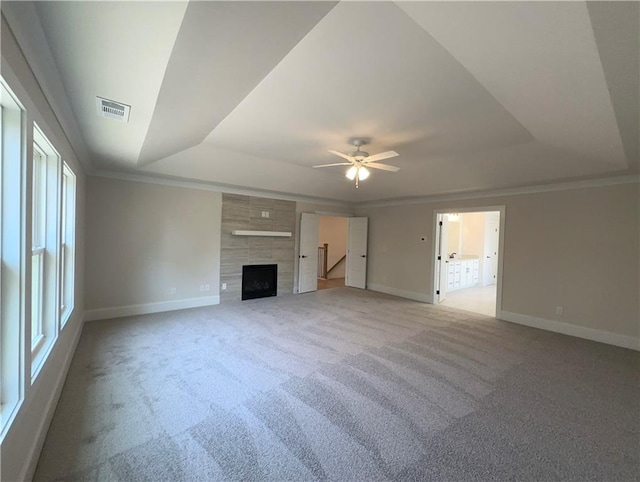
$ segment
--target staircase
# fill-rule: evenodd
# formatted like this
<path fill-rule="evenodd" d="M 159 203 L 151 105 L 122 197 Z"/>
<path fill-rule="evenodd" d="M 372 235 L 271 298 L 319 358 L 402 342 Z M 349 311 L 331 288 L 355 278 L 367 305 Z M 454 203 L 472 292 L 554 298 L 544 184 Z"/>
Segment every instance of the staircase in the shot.
<path fill-rule="evenodd" d="M 346 259 L 346 253 L 337 261 L 330 267 L 328 267 L 328 244 L 326 243 L 322 246 L 318 247 L 318 278 L 324 279 L 328 279 L 328 275 L 338 266 Z"/>

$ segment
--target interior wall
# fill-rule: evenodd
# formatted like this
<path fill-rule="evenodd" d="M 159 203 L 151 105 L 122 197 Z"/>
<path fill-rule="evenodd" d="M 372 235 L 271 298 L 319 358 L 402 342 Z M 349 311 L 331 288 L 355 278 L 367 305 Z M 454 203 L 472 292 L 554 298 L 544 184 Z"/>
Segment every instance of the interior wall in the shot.
<path fill-rule="evenodd" d="M 216 192 L 104 178 L 90 177 L 87 182 L 87 250 L 85 304 L 87 310 L 102 310 L 106 313 L 118 313 L 112 309 L 132 306 L 161 304 L 162 308 L 183 307 L 186 300 L 197 305 L 219 303 L 220 256 L 221 194 Z M 208 291 L 201 291 L 202 286 L 209 287 Z"/>
<path fill-rule="evenodd" d="M 472 256 L 477 256 L 482 259 L 484 248 L 484 232 L 486 215 L 482 212 L 474 213 L 460 213 L 461 242 L 461 255 Z"/>
<path fill-rule="evenodd" d="M 62 387 L 82 326 L 84 287 L 85 212 L 84 208 L 86 187 L 84 170 L 23 55 L 3 15 L 0 28 L 1 62 L 0 69 L 3 77 L 26 110 L 26 159 L 30 161 L 32 149 L 28 148 L 33 142 L 33 122 L 38 125 L 76 175 L 76 211 L 74 309 L 65 325 L 60 332 L 53 347 L 33 384 L 31 378 L 30 347 L 25 343 L 28 353 L 24 353 L 24 369 L 21 375 L 23 390 L 22 401 L 11 427 L 5 434 L 0 446 L 0 480 L 30 480 L 59 397 Z M 25 173 L 25 196 L 28 203 L 30 198 L 31 180 L 28 169 Z M 25 226 L 25 239 L 29 247 L 31 242 L 31 227 L 28 221 Z M 30 295 L 26 293 L 26 307 L 25 320 L 28 320 Z"/>
<path fill-rule="evenodd" d="M 484 286 L 483 279 L 487 259 L 484 254 L 486 214 L 483 212 L 476 212 L 472 213 L 460 213 L 461 242 L 461 255 L 476 256 L 479 258 L 479 285 Z"/>
<path fill-rule="evenodd" d="M 328 269 L 331 269 L 340 259 L 346 255 L 347 246 L 348 224 L 348 218 L 344 217 L 326 216 L 319 216 L 319 238 L 318 247 L 328 243 L 328 252 L 327 263 Z M 343 261 L 338 265 L 328 274 L 328 278 L 332 279 L 337 278 L 344 278 L 346 263 Z"/>
<path fill-rule="evenodd" d="M 625 184 L 477 199 L 374 207 L 357 207 L 357 215 L 369 216 L 369 257 L 368 284 L 374 289 L 390 292 L 401 292 L 416 299 L 430 299 L 433 291 L 433 230 L 435 209 L 456 211 L 466 207 L 483 207 L 504 205 L 506 209 L 506 228 L 504 240 L 502 308 L 503 314 L 511 314 L 512 321 L 541 323 L 550 321 L 553 328 L 572 326 L 580 328 L 579 332 L 620 335 L 614 339 L 637 343 L 639 333 L 639 215 L 639 188 L 637 182 Z M 558 306 L 563 306 L 563 314 L 555 314 Z"/>
<path fill-rule="evenodd" d="M 222 291 L 221 301 L 240 301 L 242 288 L 242 266 L 252 264 L 278 264 L 277 295 L 291 294 L 293 290 L 293 276 L 295 236 L 295 202 L 273 199 L 224 193 L 222 199 L 221 258 L 221 283 L 226 283 L 226 290 Z M 280 231 L 292 232 L 292 237 L 272 237 L 238 236 L 230 234 L 235 230 Z M 268 213 L 268 217 L 262 217 L 263 212 Z"/>
<path fill-rule="evenodd" d="M 446 223 L 447 235 L 447 245 L 446 254 L 451 255 L 452 253 L 461 254 L 461 224 L 460 219 L 454 221 L 450 220 Z"/>

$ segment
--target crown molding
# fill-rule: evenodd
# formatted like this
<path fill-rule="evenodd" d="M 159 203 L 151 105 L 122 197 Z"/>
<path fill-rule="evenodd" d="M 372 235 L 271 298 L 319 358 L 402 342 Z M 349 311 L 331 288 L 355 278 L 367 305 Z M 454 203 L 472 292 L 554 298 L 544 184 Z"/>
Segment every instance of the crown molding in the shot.
<path fill-rule="evenodd" d="M 539 185 L 491 190 L 462 192 L 446 194 L 363 202 L 350 202 L 274 191 L 255 189 L 219 183 L 168 176 L 157 174 L 142 174 L 133 172 L 105 170 L 92 170 L 87 172 L 87 176 L 184 188 L 275 199 L 340 207 L 345 209 L 394 206 L 480 199 L 580 189 L 627 184 L 635 184 L 640 183 L 640 175 L 636 174 Z"/>
<path fill-rule="evenodd" d="M 620 176 L 599 178 L 530 186 L 480 191 L 474 191 L 435 195 L 374 201 L 369 201 L 354 203 L 355 208 L 381 207 L 431 203 L 442 202 L 511 196 L 558 191 L 592 188 L 616 185 L 629 184 L 635 184 L 640 182 L 640 175 L 636 174 L 631 174 Z"/>
<path fill-rule="evenodd" d="M 276 191 L 262 190 L 205 181 L 174 177 L 155 174 L 152 175 L 121 171 L 101 170 L 92 170 L 86 173 L 88 177 L 92 177 L 105 178 L 126 181 L 160 185 L 175 187 L 249 196 L 316 204 L 338 207 L 345 209 L 353 209 L 353 203 L 323 198 L 286 193 Z"/>
<path fill-rule="evenodd" d="M 76 118 L 71 108 L 68 95 L 56 62 L 51 51 L 34 2 L 1 2 L 2 6 L 2 16 L 17 44 L 19 49 L 55 120 L 59 125 L 69 145 L 79 164 L 84 168 L 85 172 L 92 168 L 92 160 Z"/>

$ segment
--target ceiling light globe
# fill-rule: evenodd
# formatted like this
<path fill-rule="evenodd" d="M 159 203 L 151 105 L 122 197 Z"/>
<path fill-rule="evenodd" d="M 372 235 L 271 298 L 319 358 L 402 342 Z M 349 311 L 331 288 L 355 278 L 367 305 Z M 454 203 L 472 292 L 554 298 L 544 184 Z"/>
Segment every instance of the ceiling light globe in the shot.
<path fill-rule="evenodd" d="M 356 176 L 358 170 L 357 170 L 356 166 L 351 166 L 346 173 L 346 177 L 350 180 L 354 180 Z"/>
<path fill-rule="evenodd" d="M 359 180 L 364 180 L 368 178 L 370 174 L 369 170 L 364 167 L 360 167 L 359 171 L 358 169 L 358 174 Z"/>

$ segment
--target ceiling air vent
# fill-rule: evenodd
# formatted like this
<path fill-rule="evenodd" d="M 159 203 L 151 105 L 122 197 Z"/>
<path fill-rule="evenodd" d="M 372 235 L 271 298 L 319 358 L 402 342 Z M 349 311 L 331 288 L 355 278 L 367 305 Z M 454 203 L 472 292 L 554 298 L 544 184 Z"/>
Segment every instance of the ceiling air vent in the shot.
<path fill-rule="evenodd" d="M 96 103 L 99 116 L 118 120 L 125 123 L 129 123 L 130 106 L 125 104 L 106 99 L 100 97 L 96 97 Z"/>

